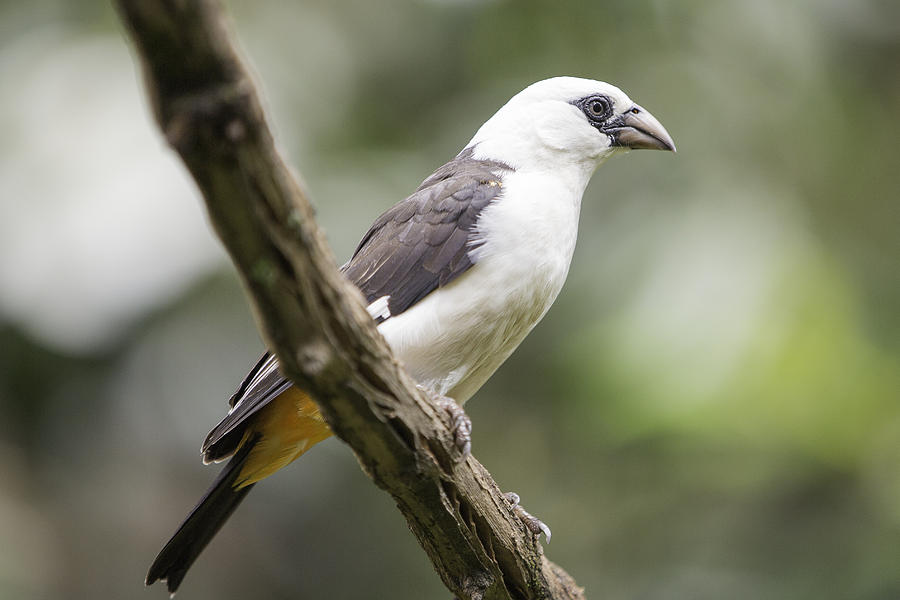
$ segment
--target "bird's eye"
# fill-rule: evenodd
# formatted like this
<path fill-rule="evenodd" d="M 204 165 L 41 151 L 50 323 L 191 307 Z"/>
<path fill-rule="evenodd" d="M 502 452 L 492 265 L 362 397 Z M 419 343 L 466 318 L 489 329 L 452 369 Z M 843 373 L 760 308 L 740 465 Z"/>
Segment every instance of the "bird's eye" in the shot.
<path fill-rule="evenodd" d="M 608 112 L 609 108 L 609 103 L 604 99 L 593 99 L 589 105 L 589 109 L 592 114 L 596 116 L 604 116 Z"/>
<path fill-rule="evenodd" d="M 634 107 L 628 112 L 631 112 L 633 114 L 638 114 L 640 113 L 640 109 L 636 107 Z"/>
<path fill-rule="evenodd" d="M 612 115 L 612 102 L 607 96 L 601 95 L 594 95 L 582 99 L 574 103 L 580 108 L 590 121 L 596 124 L 602 123 Z"/>

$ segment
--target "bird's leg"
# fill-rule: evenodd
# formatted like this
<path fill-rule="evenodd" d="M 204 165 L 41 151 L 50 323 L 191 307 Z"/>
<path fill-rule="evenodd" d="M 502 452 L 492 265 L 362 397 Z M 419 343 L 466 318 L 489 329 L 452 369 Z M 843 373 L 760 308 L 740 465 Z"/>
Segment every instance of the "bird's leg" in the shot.
<path fill-rule="evenodd" d="M 471 453 L 471 440 L 472 424 L 470 419 L 459 404 L 451 398 L 446 396 L 437 396 L 435 399 L 437 406 L 443 410 L 448 416 L 450 420 L 450 427 L 453 434 L 454 442 L 457 448 L 460 452 L 463 459 Z"/>
<path fill-rule="evenodd" d="M 462 408 L 456 401 L 449 397 L 438 394 L 419 386 L 422 390 L 426 392 L 438 408 L 439 408 L 448 416 L 451 431 L 453 435 L 454 443 L 460 453 L 460 461 L 471 453 L 471 439 L 472 425 L 471 421 Z"/>
<path fill-rule="evenodd" d="M 540 535 L 540 533 L 544 533 L 548 545 L 551 538 L 551 530 L 546 524 L 526 511 L 520 504 L 520 499 L 519 495 L 513 492 L 505 493 L 505 497 L 514 513 L 536 537 Z"/>

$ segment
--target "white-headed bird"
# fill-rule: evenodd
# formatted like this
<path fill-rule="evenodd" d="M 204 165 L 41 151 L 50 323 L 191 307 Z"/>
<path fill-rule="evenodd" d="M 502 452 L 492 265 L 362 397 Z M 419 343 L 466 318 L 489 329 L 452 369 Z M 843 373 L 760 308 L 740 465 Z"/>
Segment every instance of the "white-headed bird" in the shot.
<path fill-rule="evenodd" d="M 655 118 L 614 85 L 588 79 L 557 77 L 533 84 L 511 98 L 478 131 L 458 155 L 435 171 L 411 195 L 377 218 L 341 270 L 361 290 L 381 334 L 416 382 L 435 397 L 464 403 L 484 384 L 546 313 L 564 285 L 575 245 L 582 195 L 593 173 L 610 156 L 628 149 L 676 150 L 671 137 Z M 309 395 L 281 375 L 276 356 L 266 353 L 231 396 L 229 413 L 211 432 L 202 446 L 204 463 L 231 459 L 150 567 L 146 583 L 166 579 L 169 592 L 175 592 L 192 563 L 255 483 L 279 470 L 332 434 Z M 456 415 L 462 445 L 467 447 L 467 424 L 457 404 L 447 404 Z"/>

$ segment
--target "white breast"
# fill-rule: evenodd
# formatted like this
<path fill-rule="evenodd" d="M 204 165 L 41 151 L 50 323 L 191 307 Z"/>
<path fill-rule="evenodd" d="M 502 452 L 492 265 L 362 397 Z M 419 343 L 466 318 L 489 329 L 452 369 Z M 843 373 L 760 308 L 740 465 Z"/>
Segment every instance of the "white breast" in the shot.
<path fill-rule="evenodd" d="M 412 376 L 424 387 L 462 403 L 472 396 L 507 358 L 550 307 L 565 281 L 575 244 L 583 185 L 569 186 L 554 174 L 513 172 L 504 177 L 502 196 L 484 210 L 477 224 L 477 239 L 483 243 L 472 251 L 474 266 L 449 285 L 432 293 L 405 312 L 382 323 L 379 329 Z"/>

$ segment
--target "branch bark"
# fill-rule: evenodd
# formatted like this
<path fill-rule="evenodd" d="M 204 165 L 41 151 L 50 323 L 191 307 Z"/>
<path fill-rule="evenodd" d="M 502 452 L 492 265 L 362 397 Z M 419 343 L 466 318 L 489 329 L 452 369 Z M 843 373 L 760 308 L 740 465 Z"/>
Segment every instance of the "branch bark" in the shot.
<path fill-rule="evenodd" d="M 305 192 L 277 152 L 256 88 L 234 45 L 219 3 L 214 0 L 117 0 L 120 14 L 134 43 L 155 117 L 168 143 L 178 152 L 203 193 L 212 223 L 240 273 L 268 345 L 277 353 L 286 376 L 313 395 L 335 434 L 352 448 L 365 472 L 382 488 L 391 494 L 448 589 L 459 599 L 581 599 L 584 593 L 564 571 L 547 560 L 535 538 L 511 512 L 508 502 L 486 469 L 471 456 L 461 462 L 443 413 L 434 407 L 399 366 L 367 312 L 360 292 L 341 275 L 316 223 Z"/>

